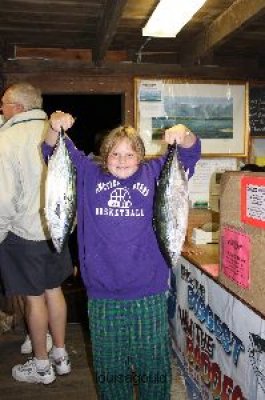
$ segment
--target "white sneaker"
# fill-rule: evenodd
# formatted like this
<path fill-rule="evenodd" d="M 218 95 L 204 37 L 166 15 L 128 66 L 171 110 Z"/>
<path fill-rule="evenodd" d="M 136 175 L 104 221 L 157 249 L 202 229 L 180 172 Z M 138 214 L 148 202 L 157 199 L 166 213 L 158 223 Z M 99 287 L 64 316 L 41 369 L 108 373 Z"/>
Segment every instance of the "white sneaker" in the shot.
<path fill-rule="evenodd" d="M 53 351 L 51 351 L 50 355 L 49 353 L 49 358 L 51 362 L 54 367 L 57 374 L 60 375 L 65 375 L 70 373 L 71 371 L 71 364 L 68 353 L 65 351 L 64 355 L 61 357 L 55 359 L 55 358 L 53 355 Z"/>
<path fill-rule="evenodd" d="M 25 340 L 21 346 L 21 354 L 28 354 L 32 353 L 32 345 L 31 340 L 29 336 L 30 335 L 26 335 Z M 47 332 L 46 345 L 47 351 L 48 353 L 51 351 L 53 344 L 51 335 L 48 333 Z"/>
<path fill-rule="evenodd" d="M 13 367 L 12 370 L 12 377 L 16 380 L 20 382 L 35 383 L 51 384 L 56 378 L 54 371 L 51 364 L 49 362 L 49 366 L 45 369 L 41 370 L 37 370 L 36 365 L 35 358 L 29 360 L 24 364 L 19 364 Z"/>

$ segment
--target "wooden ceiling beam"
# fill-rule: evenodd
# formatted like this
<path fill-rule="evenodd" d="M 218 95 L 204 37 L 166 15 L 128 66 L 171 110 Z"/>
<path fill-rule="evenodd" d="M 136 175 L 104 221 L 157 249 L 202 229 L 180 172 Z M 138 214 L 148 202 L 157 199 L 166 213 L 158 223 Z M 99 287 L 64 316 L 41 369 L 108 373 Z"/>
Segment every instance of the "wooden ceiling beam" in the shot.
<path fill-rule="evenodd" d="M 128 0 L 117 0 L 115 1 L 111 0 L 107 0 L 105 6 L 103 14 L 101 19 L 99 23 L 95 43 L 92 52 L 92 56 L 93 62 L 97 65 L 101 64 L 107 51 L 118 26 L 120 18 Z"/>
<path fill-rule="evenodd" d="M 29 74 L 32 76 L 46 74 L 54 76 L 56 73 L 64 79 L 66 75 L 78 77 L 85 76 L 119 76 L 123 75 L 128 76 L 151 76 L 153 79 L 165 77 L 165 79 L 178 77 L 186 80 L 199 79 L 221 80 L 226 79 L 259 80 L 264 80 L 265 72 L 265 64 L 256 68 L 249 68 L 245 65 L 240 65 L 240 68 L 237 67 L 207 66 L 194 65 L 189 67 L 177 64 L 167 64 L 123 63 L 104 63 L 104 66 L 100 67 L 86 61 L 72 60 L 67 60 L 63 62 L 59 60 L 8 60 L 3 62 L 2 69 L 3 76 L 10 76 L 17 73 L 21 76 Z"/>
<path fill-rule="evenodd" d="M 4 39 L 1 39 L 0 42 L 0 59 L 2 62 L 8 60 L 8 58 L 14 58 L 15 56 L 15 45 L 7 43 Z"/>
<path fill-rule="evenodd" d="M 237 31 L 241 26 L 245 24 L 253 18 L 261 14 L 265 9 L 265 4 L 264 0 L 236 0 L 233 4 L 210 25 L 208 29 L 206 29 L 195 38 L 190 46 L 183 46 L 182 53 L 182 63 L 193 63 L 195 62 L 210 51 L 213 51 L 215 47 Z"/>
<path fill-rule="evenodd" d="M 64 2 L 66 1 L 60 3 L 58 0 L 54 1 L 49 1 L 43 2 L 43 0 L 39 3 L 34 0 L 29 4 L 25 7 L 22 3 L 26 3 L 21 1 L 5 1 L 1 0 L 1 14 L 11 16 L 11 18 L 15 16 L 18 17 L 20 16 L 31 20 L 31 17 L 45 16 L 46 15 L 56 17 L 61 17 L 70 15 L 74 17 L 79 15 L 81 16 L 85 14 L 90 15 L 94 15 L 99 13 L 102 6 L 100 1 L 96 0 L 95 2 L 87 1 L 83 1 L 83 0 L 79 2 L 75 1 L 70 3 Z"/>

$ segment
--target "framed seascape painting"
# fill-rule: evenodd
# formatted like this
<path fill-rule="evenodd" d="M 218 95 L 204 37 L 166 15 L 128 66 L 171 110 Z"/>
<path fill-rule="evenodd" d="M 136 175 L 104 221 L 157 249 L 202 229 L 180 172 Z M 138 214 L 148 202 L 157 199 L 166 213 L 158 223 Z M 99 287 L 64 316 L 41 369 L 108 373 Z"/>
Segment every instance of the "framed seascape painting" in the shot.
<path fill-rule="evenodd" d="M 234 156 L 243 157 L 247 155 L 249 130 L 248 119 L 248 87 L 246 83 L 215 83 L 192 81 L 168 80 L 140 79 L 136 78 L 135 83 L 136 126 L 145 144 L 147 156 L 154 156 L 164 153 L 166 145 L 163 140 L 164 130 L 176 124 L 184 124 L 201 138 L 203 156 Z"/>

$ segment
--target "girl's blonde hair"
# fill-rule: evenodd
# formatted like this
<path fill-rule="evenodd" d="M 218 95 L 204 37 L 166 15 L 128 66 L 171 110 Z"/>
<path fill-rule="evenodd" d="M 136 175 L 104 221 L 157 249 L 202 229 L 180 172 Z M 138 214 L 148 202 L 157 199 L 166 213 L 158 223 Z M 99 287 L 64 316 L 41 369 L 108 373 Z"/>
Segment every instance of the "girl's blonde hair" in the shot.
<path fill-rule="evenodd" d="M 145 154 L 145 149 L 144 144 L 141 138 L 134 127 L 125 125 L 126 126 L 120 126 L 110 131 L 110 132 L 103 140 L 100 149 L 101 164 L 103 169 L 107 172 L 107 160 L 110 153 L 115 146 L 123 139 L 127 139 L 131 145 L 133 150 L 137 153 L 139 162 L 143 162 Z"/>

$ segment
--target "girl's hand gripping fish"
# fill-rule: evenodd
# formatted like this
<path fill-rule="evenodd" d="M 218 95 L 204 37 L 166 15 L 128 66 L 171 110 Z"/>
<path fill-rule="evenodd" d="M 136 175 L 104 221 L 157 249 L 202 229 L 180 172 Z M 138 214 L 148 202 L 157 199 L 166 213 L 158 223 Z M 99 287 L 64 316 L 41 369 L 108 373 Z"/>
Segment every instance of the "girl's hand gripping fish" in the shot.
<path fill-rule="evenodd" d="M 64 132 L 62 127 L 53 154 L 50 158 L 48 164 L 48 171 L 45 192 L 45 212 L 49 230 L 55 249 L 60 253 L 72 230 L 76 213 L 76 172 L 71 160 L 65 143 Z"/>
<path fill-rule="evenodd" d="M 189 204 L 188 203 L 188 181 L 187 176 L 178 158 L 178 153 L 176 147 L 176 143 L 169 146 L 168 156 L 162 170 L 158 184 L 155 198 L 154 209 L 154 228 L 161 251 L 170 267 L 176 266 L 185 238 L 187 228 Z"/>

